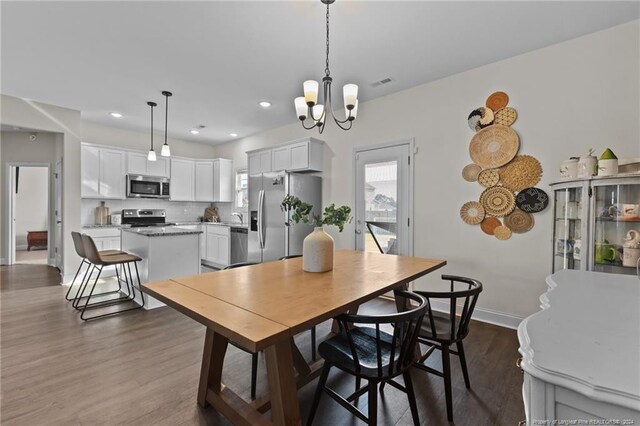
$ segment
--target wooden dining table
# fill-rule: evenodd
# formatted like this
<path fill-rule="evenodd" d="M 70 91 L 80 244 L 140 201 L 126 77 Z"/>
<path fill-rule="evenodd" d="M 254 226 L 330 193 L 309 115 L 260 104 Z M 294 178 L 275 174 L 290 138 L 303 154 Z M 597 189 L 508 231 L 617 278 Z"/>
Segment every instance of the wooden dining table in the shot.
<path fill-rule="evenodd" d="M 335 253 L 333 270 L 325 273 L 303 272 L 301 258 L 273 262 L 143 284 L 144 291 L 200 323 L 206 326 L 204 348 L 197 399 L 198 404 L 204 407 L 210 404 L 234 424 L 254 424 L 300 425 L 301 421 L 297 390 L 319 375 L 322 361 L 309 365 L 294 343 L 293 336 L 344 312 L 356 310 L 358 306 L 391 290 L 405 287 L 412 281 L 445 265 L 446 261 L 339 249 Z M 224 357 L 229 340 L 253 352 L 264 351 L 268 381 L 269 395 L 248 403 L 221 382 Z M 271 409 L 271 421 L 262 415 Z"/>

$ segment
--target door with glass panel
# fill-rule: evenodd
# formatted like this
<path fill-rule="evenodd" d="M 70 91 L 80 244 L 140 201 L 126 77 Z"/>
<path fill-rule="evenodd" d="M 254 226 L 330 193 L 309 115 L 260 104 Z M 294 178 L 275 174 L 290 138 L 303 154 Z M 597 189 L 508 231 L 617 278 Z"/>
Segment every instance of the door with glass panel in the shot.
<path fill-rule="evenodd" d="M 412 237 L 411 173 L 411 144 L 407 142 L 396 145 L 377 148 L 357 150 L 355 154 L 356 187 L 355 192 L 355 245 L 358 250 L 400 255 L 412 255 L 413 245 Z"/>
<path fill-rule="evenodd" d="M 553 236 L 553 254 L 554 252 L 552 271 L 556 272 L 563 269 L 582 270 L 587 270 L 587 255 L 589 251 L 589 242 L 587 232 L 589 206 L 588 183 L 581 181 L 576 181 L 560 184 L 554 184 L 554 213 Z"/>

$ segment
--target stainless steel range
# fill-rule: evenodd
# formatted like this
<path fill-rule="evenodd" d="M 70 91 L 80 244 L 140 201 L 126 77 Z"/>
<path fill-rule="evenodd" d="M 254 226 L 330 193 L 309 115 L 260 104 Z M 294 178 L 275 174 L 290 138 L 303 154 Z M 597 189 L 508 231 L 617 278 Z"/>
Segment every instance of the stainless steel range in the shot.
<path fill-rule="evenodd" d="M 163 209 L 122 209 L 122 225 L 129 225 L 133 227 L 169 226 L 176 224 L 166 222 L 166 211 Z"/>

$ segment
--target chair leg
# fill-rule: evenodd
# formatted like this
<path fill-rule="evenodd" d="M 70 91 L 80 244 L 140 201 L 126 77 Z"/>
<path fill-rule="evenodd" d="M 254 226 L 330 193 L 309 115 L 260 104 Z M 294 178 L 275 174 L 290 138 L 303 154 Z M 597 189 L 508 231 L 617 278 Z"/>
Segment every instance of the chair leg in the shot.
<path fill-rule="evenodd" d="M 415 426 L 419 426 L 419 419 L 418 412 L 414 390 L 411 377 L 409 369 L 403 373 L 404 380 L 412 416 L 413 420 Z"/>
<path fill-rule="evenodd" d="M 464 342 L 460 341 L 456 343 L 457 347 L 458 354 L 462 370 L 465 383 L 467 389 L 470 389 L 470 382 L 466 363 L 466 359 L 464 350 L 463 343 Z"/>
<path fill-rule="evenodd" d="M 257 353 L 252 353 L 252 361 L 251 382 L 251 398 L 253 401 L 256 397 L 257 378 L 258 358 L 258 353 L 256 352 Z"/>
<path fill-rule="evenodd" d="M 80 318 L 85 321 L 88 319 L 84 317 L 84 314 L 86 310 L 89 305 L 91 297 L 101 274 L 102 270 L 102 268 L 95 268 L 98 269 L 98 273 L 95 279 L 92 287 L 83 307 L 81 311 Z"/>
<path fill-rule="evenodd" d="M 134 266 L 136 273 L 137 280 L 141 295 L 141 307 L 144 307 L 145 301 L 144 292 L 142 291 L 141 282 L 139 274 L 139 271 L 137 266 L 137 262 L 134 262 Z M 135 300 L 135 293 L 133 299 Z M 133 279 L 132 277 L 132 281 L 133 283 Z M 133 284 L 132 282 L 132 286 L 133 288 Z"/>
<path fill-rule="evenodd" d="M 312 358 L 315 362 L 316 358 L 316 326 L 313 326 L 311 329 L 311 336 L 312 354 Z"/>
<path fill-rule="evenodd" d="M 87 262 L 85 259 L 82 259 L 81 263 L 70 285 L 68 290 L 65 295 L 65 299 L 68 301 L 73 299 L 71 298 L 69 298 L 70 293 L 76 280 L 81 270 L 83 265 Z"/>
<path fill-rule="evenodd" d="M 355 391 L 358 391 L 360 389 L 361 385 L 361 377 L 357 376 L 355 378 Z"/>
<path fill-rule="evenodd" d="M 378 383 L 370 380 L 368 384 L 368 425 L 377 425 L 377 391 Z"/>
<path fill-rule="evenodd" d="M 326 383 L 329 373 L 331 366 L 331 364 L 325 361 L 318 383 L 309 415 L 307 422 L 307 426 L 311 426 L 313 422 L 319 403 L 320 399 Z"/>
<path fill-rule="evenodd" d="M 80 300 L 85 296 L 83 296 L 87 286 L 88 286 L 94 271 L 98 268 L 94 265 L 90 265 L 84 275 L 83 280 L 80 285 L 76 293 L 72 302 L 72 306 L 78 310 L 82 310 L 79 306 Z M 88 272 L 88 277 L 87 275 Z"/>
<path fill-rule="evenodd" d="M 449 346 L 442 344 L 442 354 L 443 376 L 445 388 L 446 405 L 447 413 L 447 417 L 449 422 L 453 421 L 452 399 L 451 378 L 450 359 Z"/>

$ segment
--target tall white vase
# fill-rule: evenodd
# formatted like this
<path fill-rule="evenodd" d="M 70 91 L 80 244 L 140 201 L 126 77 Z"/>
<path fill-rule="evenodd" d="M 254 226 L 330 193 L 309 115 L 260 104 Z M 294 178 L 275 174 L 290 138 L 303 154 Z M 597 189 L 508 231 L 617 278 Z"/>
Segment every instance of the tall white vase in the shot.
<path fill-rule="evenodd" d="M 306 237 L 303 242 L 303 270 L 309 272 L 325 272 L 333 269 L 334 249 L 334 239 L 324 231 L 323 227 L 315 227 L 313 232 Z"/>

